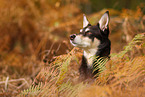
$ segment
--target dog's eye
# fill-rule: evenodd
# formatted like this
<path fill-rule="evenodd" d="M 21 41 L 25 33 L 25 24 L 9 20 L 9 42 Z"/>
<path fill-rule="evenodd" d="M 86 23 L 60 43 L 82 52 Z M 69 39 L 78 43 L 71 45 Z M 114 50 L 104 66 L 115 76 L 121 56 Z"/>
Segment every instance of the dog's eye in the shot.
<path fill-rule="evenodd" d="M 93 34 L 89 31 L 88 31 L 84 34 L 89 35 Z"/>

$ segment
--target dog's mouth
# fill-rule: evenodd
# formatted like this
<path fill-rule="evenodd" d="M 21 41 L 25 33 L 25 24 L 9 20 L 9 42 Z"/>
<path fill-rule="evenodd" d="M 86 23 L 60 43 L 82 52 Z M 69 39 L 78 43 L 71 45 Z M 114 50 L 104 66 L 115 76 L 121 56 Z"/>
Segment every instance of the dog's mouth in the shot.
<path fill-rule="evenodd" d="M 70 43 L 74 46 L 80 45 L 77 43 L 73 41 L 75 40 L 70 40 Z"/>
<path fill-rule="evenodd" d="M 70 40 L 70 41 L 72 45 L 77 47 L 81 47 L 81 44 L 79 44 L 75 42 L 73 41 L 75 40 Z"/>
<path fill-rule="evenodd" d="M 70 35 L 70 41 L 73 46 L 77 46 L 79 44 L 75 42 L 76 34 L 72 34 L 74 35 Z"/>
<path fill-rule="evenodd" d="M 82 48 L 86 48 L 87 46 L 87 45 L 74 42 L 73 40 L 70 40 L 71 44 L 76 47 Z"/>

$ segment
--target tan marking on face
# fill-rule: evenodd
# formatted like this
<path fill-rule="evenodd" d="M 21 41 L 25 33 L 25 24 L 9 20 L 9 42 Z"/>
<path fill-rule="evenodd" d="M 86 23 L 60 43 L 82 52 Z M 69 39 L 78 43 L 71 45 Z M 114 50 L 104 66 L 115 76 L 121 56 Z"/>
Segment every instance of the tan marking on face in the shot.
<path fill-rule="evenodd" d="M 86 28 L 85 31 L 86 32 L 90 30 L 89 28 Z"/>
<path fill-rule="evenodd" d="M 80 29 L 80 32 L 84 31 L 82 30 L 84 29 Z"/>

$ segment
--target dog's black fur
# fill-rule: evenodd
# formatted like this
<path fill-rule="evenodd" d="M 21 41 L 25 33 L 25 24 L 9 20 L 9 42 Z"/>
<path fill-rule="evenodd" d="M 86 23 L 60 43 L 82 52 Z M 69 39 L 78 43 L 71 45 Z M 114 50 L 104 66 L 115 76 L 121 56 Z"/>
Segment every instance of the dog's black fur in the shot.
<path fill-rule="evenodd" d="M 111 47 L 111 43 L 108 37 L 109 35 L 109 28 L 108 24 L 107 26 L 103 31 L 100 27 L 100 26 L 99 22 L 97 25 L 93 25 L 93 26 L 89 23 L 86 27 L 85 26 L 79 34 L 71 35 L 70 38 L 72 40 L 78 35 L 82 35 L 84 37 L 90 37 L 88 38 L 92 40 L 92 42 L 93 42 L 95 38 L 99 40 L 100 42 L 100 43 L 97 48 L 95 55 L 96 56 L 100 56 L 96 58 L 100 59 L 98 58 L 102 57 L 106 57 L 109 58 Z M 82 58 L 82 62 L 79 70 L 80 74 L 80 78 L 85 79 L 92 77 L 98 73 L 99 71 L 100 70 L 96 70 L 96 71 L 92 73 L 93 70 L 95 69 L 94 66 L 91 68 L 88 67 L 87 59 L 83 54 Z M 87 32 L 84 31 L 88 28 L 89 28 L 89 31 Z M 106 13 L 109 15 L 109 14 L 108 10 Z M 94 61 L 93 61 L 92 65 L 96 62 Z"/>
<path fill-rule="evenodd" d="M 95 26 L 88 25 L 90 26 L 90 32 L 94 33 L 93 34 L 92 36 L 88 36 L 93 40 L 95 38 L 99 39 L 101 42 L 101 43 L 98 48 L 99 48 L 95 55 L 99 57 L 96 58 L 98 59 L 102 57 L 106 57 L 110 58 L 109 54 L 110 56 L 111 44 L 111 43 L 109 39 L 108 38 L 109 34 L 109 30 L 108 26 L 107 29 L 103 31 L 99 28 L 99 24 L 98 24 Z M 94 68 L 95 67 L 91 68 L 88 68 L 86 59 L 83 55 L 82 58 L 82 62 L 79 70 L 80 74 L 81 77 L 85 77 L 85 79 L 91 77 L 92 77 L 98 73 L 99 71 L 100 70 L 96 70 L 92 75 L 92 72 Z M 94 61 L 93 63 L 95 63 Z"/>

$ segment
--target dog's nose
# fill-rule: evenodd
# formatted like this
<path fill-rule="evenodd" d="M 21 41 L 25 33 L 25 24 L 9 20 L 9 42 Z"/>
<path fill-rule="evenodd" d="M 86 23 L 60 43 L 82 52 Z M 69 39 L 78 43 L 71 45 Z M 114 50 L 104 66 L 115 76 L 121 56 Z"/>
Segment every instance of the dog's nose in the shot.
<path fill-rule="evenodd" d="M 77 36 L 74 34 L 72 35 L 70 35 L 70 40 L 75 40 L 73 39 Z"/>

